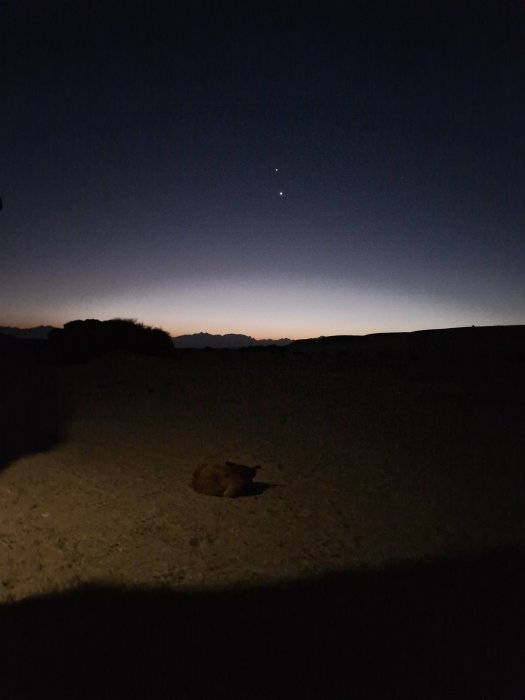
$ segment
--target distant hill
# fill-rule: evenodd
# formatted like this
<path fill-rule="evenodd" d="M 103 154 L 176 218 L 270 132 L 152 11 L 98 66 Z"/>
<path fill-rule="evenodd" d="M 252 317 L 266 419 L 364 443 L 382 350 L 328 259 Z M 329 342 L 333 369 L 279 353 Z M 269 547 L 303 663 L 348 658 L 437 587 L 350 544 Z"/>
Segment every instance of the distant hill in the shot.
<path fill-rule="evenodd" d="M 19 359 L 31 357 L 35 358 L 42 357 L 47 343 L 44 339 L 27 337 L 19 338 L 6 333 L 0 332 L 0 358 L 6 358 Z"/>
<path fill-rule="evenodd" d="M 289 347 L 292 352 L 309 353 L 343 353 L 352 357 L 383 358 L 402 358 L 435 357 L 448 358 L 489 356 L 519 359 L 525 358 L 525 325 L 519 326 L 498 326 L 468 327 L 393 333 L 379 333 L 360 336 L 332 336 L 294 341 Z"/>
<path fill-rule="evenodd" d="M 195 334 L 178 336 L 172 338 L 174 347 L 179 349 L 228 348 L 238 348 L 258 346 L 278 345 L 281 346 L 289 345 L 292 341 L 286 338 L 275 340 L 268 339 L 262 340 L 257 340 L 252 337 L 241 334 L 234 334 L 216 335 L 203 332 Z"/>
<path fill-rule="evenodd" d="M 47 339 L 50 331 L 55 328 L 51 326 L 41 326 L 30 328 L 24 328 L 24 329 L 13 327 L 0 327 L 0 333 L 20 339 L 35 339 L 40 340 Z"/>
<path fill-rule="evenodd" d="M 292 341 L 287 338 L 275 340 L 271 339 L 257 340 L 252 337 L 241 334 L 234 334 L 216 335 L 203 332 L 189 335 L 184 335 L 172 338 L 174 348 L 234 348 L 275 345 L 282 346 L 289 345 Z M 52 326 L 41 326 L 30 328 L 4 327 L 0 326 L 0 333 L 14 338 L 40 340 L 48 338 L 50 332 L 57 329 Z"/>

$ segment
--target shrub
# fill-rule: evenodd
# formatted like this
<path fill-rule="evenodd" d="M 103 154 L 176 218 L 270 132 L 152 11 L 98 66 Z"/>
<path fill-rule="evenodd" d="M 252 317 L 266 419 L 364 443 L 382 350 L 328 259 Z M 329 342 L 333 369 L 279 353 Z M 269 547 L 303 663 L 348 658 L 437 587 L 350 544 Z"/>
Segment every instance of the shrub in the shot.
<path fill-rule="evenodd" d="M 50 358 L 57 362 L 83 362 L 107 352 L 115 351 L 130 352 L 154 356 L 166 357 L 173 354 L 173 347 L 171 338 L 168 333 L 158 328 L 147 327 L 133 320 L 116 318 L 108 321 L 100 321 L 95 319 L 77 320 L 66 323 L 62 329 L 55 329 L 50 332 L 48 339 L 48 346 Z"/>

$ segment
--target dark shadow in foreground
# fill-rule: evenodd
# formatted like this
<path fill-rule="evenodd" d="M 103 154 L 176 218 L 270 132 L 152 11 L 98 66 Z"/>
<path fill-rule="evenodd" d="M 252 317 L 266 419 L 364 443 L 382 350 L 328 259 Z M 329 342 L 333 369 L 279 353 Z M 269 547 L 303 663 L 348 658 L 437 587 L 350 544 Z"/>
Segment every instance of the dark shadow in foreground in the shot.
<path fill-rule="evenodd" d="M 25 455 L 49 450 L 61 441 L 63 431 L 55 369 L 46 365 L 44 358 L 46 341 L 21 340 L 0 335 L 0 472 L 12 461 Z"/>
<path fill-rule="evenodd" d="M 348 572 L 286 585 L 221 592 L 196 593 L 89 586 L 64 593 L 0 606 L 0 696 L 5 700 L 41 697 L 76 699 L 155 698 L 273 698 L 385 698 L 518 700 L 524 697 L 523 633 L 525 558 L 522 550 L 497 552 L 430 563 L 416 563 L 374 572 Z"/>

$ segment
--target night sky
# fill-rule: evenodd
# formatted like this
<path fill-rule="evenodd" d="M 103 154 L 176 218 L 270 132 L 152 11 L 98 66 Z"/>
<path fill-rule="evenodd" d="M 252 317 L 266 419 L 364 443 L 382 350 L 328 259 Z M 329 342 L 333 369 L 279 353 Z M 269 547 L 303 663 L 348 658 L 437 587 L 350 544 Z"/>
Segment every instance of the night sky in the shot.
<path fill-rule="evenodd" d="M 0 6 L 0 299 L 0 325 L 57 325 L 80 318 L 133 318 L 176 335 L 201 331 L 246 333 L 258 338 L 306 337 L 463 326 L 525 323 L 525 4 L 519 0 L 344 2 L 201 1 L 175 2 L 4 0 Z"/>

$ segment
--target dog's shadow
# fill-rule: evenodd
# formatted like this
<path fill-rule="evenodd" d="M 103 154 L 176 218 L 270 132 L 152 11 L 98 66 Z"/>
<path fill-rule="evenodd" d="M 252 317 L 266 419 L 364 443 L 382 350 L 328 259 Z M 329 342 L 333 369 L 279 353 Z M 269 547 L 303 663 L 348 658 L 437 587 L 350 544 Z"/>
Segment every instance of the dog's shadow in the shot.
<path fill-rule="evenodd" d="M 276 484 L 261 482 L 252 482 L 249 491 L 241 496 L 242 497 L 258 496 L 273 488 L 282 488 L 285 486 L 282 484 Z"/>
<path fill-rule="evenodd" d="M 238 497 L 243 498 L 261 495 L 270 489 L 283 487 L 285 485 L 272 483 L 249 481 L 251 482 L 245 484 L 244 491 L 237 496 Z M 254 473 L 262 468 L 260 464 L 253 467 L 231 461 L 226 461 L 225 464 L 228 467 L 239 468 L 252 471 Z"/>

